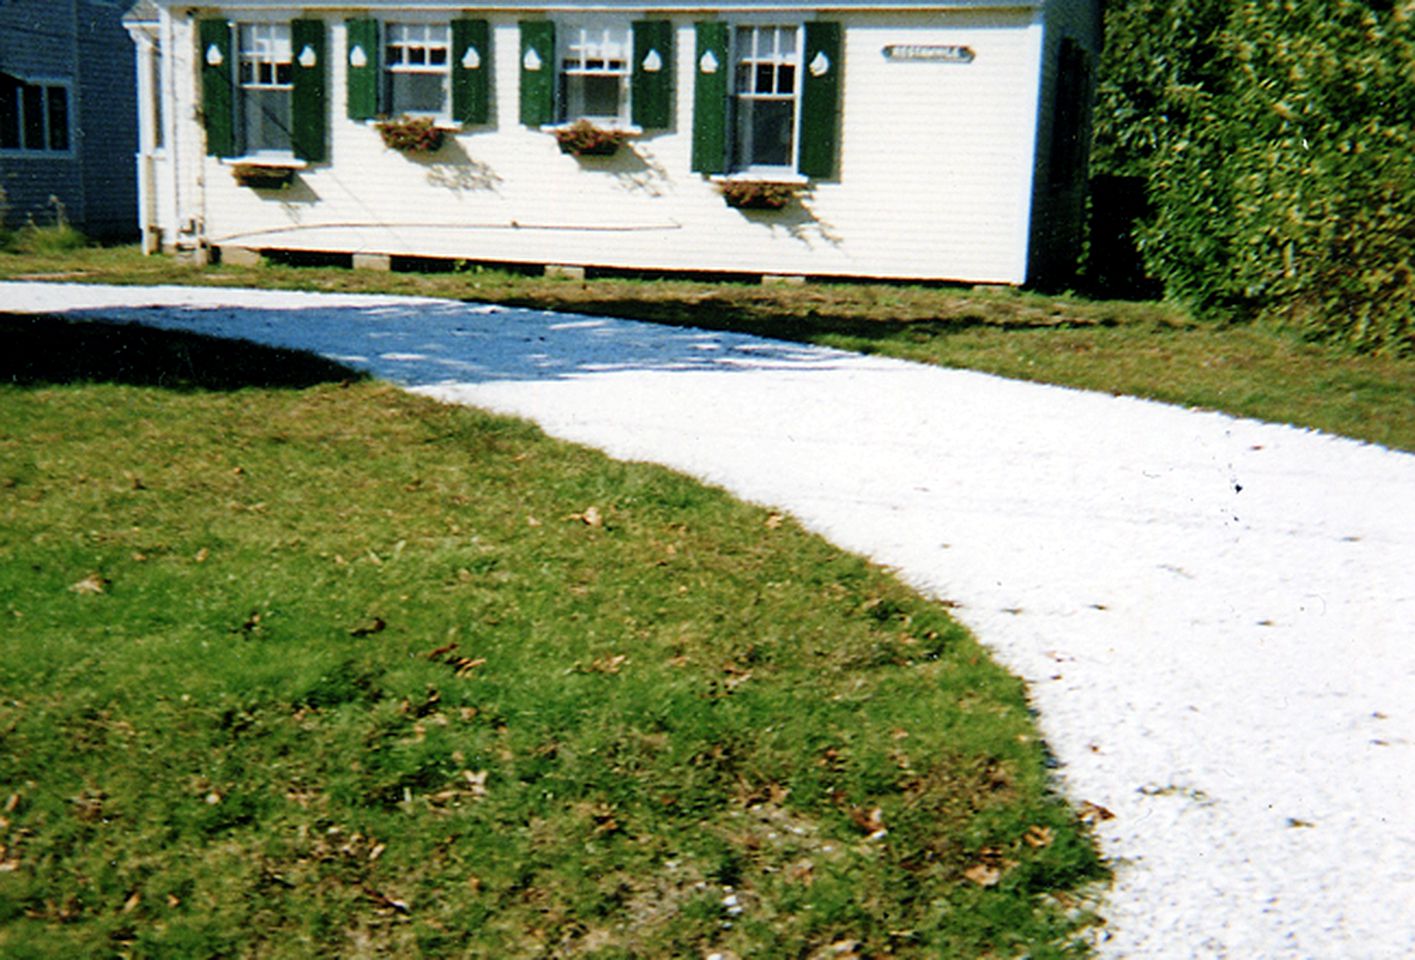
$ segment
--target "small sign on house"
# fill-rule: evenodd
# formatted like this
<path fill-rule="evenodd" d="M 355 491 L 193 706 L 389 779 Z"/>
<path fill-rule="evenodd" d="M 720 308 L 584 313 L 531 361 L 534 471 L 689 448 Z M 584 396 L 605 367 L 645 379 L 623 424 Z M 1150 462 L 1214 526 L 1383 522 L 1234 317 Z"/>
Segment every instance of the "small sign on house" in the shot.
<path fill-rule="evenodd" d="M 975 51 L 967 45 L 941 44 L 930 45 L 920 44 L 892 44 L 883 47 L 883 54 L 887 60 L 895 61 L 935 62 L 952 63 L 971 63 L 975 58 Z"/>

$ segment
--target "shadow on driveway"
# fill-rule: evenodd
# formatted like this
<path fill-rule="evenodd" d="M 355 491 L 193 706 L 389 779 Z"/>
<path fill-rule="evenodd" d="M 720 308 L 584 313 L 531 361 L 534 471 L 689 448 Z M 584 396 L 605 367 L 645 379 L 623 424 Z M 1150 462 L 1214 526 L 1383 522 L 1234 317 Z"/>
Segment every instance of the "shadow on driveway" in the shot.
<path fill-rule="evenodd" d="M 363 379 L 366 375 L 346 366 L 303 351 L 268 347 L 246 341 L 234 341 L 177 330 L 158 330 L 131 323 L 68 319 L 64 317 L 0 314 L 0 382 L 23 386 L 40 386 L 73 383 L 114 383 L 182 390 L 232 391 L 250 387 L 300 389 L 323 383 Z"/>
<path fill-rule="evenodd" d="M 97 378 L 111 378 L 126 358 L 175 350 L 175 366 L 158 364 L 158 381 L 167 384 L 195 377 L 208 383 L 300 385 L 302 377 L 348 379 L 353 368 L 407 387 L 468 383 L 544 381 L 634 371 L 822 370 L 835 366 L 844 355 L 818 347 L 693 328 L 669 328 L 633 321 L 447 301 L 389 297 L 323 296 L 261 292 L 237 307 L 225 290 L 183 290 L 185 302 L 146 305 L 138 292 L 119 294 L 110 306 L 80 302 L 70 307 L 62 299 L 44 306 L 45 319 L 26 321 L 25 333 L 16 334 L 17 319 L 5 323 L 6 336 L 24 336 L 34 342 L 6 352 L 29 354 L 3 363 L 4 372 L 13 379 L 53 377 L 70 368 L 81 379 L 90 368 L 111 371 Z M 166 342 L 134 332 L 120 338 L 122 323 L 204 337 L 216 366 L 227 363 L 228 372 L 208 369 L 197 339 Z M 326 362 L 302 370 L 289 353 L 302 350 Z M 203 372 L 195 370 L 192 351 L 201 353 Z M 279 352 L 278 356 L 257 353 L 256 343 Z M 217 347 L 210 338 L 247 343 Z M 61 329 L 45 333 L 45 325 L 64 324 Z M 162 298 L 162 287 L 148 293 Z M 63 361 L 63 354 L 83 354 Z"/>

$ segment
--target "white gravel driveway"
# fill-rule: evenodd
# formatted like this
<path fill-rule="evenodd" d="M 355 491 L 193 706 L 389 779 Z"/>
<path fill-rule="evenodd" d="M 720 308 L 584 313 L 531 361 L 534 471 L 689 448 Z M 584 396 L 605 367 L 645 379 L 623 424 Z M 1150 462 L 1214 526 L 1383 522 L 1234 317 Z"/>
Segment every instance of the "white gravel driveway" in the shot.
<path fill-rule="evenodd" d="M 1068 795 L 1114 812 L 1096 828 L 1119 878 L 1105 900 L 1101 955 L 1114 957 L 1395 958 L 1415 956 L 1415 456 L 1311 432 L 1119 398 L 725 334 L 406 298 L 199 289 L 0 284 L 0 311 L 81 313 L 301 347 L 344 360 L 431 396 L 532 418 L 551 433 L 625 458 L 663 463 L 789 512 L 833 541 L 891 566 L 924 591 L 959 604 L 956 614 L 1014 671 L 1027 679 Z"/>

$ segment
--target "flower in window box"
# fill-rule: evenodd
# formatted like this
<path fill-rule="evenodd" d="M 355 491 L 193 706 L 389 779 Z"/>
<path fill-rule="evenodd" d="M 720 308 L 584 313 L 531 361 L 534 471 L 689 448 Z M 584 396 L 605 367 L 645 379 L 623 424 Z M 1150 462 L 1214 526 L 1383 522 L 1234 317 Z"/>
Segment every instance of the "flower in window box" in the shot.
<path fill-rule="evenodd" d="M 802 189 L 799 184 L 779 182 L 748 180 L 727 180 L 719 184 L 719 190 L 728 205 L 737 208 L 779 210 L 790 204 L 797 196 Z"/>
<path fill-rule="evenodd" d="M 290 187 L 296 168 L 258 164 L 237 164 L 232 167 L 232 175 L 238 185 L 255 189 L 267 189 L 278 190 Z"/>
<path fill-rule="evenodd" d="M 614 154 L 629 137 L 628 132 L 602 128 L 587 120 L 581 119 L 567 126 L 557 129 L 554 134 L 562 153 L 580 156 L 609 156 Z"/>
<path fill-rule="evenodd" d="M 436 121 L 429 117 L 402 117 L 383 120 L 375 124 L 386 146 L 404 153 L 432 153 L 441 148 L 445 140 L 446 131 L 436 125 Z"/>

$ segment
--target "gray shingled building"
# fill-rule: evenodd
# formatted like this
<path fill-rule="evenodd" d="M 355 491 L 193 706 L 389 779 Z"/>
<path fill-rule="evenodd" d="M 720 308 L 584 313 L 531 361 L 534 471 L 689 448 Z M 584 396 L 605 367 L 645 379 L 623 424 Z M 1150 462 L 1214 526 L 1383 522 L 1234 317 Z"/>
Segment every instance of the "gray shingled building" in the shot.
<path fill-rule="evenodd" d="M 11 228 L 32 218 L 38 224 L 52 223 L 59 212 L 91 236 L 107 238 L 130 236 L 136 233 L 137 189 L 134 164 L 137 142 L 133 44 L 122 23 L 127 0 L 0 0 L 0 189 L 4 190 L 3 218 Z"/>

